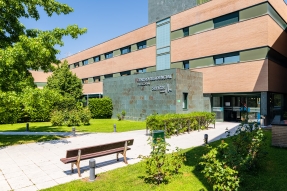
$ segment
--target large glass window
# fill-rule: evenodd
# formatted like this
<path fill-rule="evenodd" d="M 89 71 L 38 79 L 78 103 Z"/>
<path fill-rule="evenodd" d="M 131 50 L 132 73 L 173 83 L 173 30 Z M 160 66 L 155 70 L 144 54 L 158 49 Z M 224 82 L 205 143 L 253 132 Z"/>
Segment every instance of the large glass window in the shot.
<path fill-rule="evenodd" d="M 88 60 L 84 60 L 82 61 L 83 65 L 83 66 L 88 65 Z"/>
<path fill-rule="evenodd" d="M 225 54 L 214 56 L 214 61 L 216 65 L 225 64 L 234 63 L 238 63 L 240 61 L 239 52 L 234 52 L 236 53 L 231 53 Z"/>
<path fill-rule="evenodd" d="M 93 78 L 94 82 L 100 82 L 100 77 L 98 76 L 94 77 Z"/>
<path fill-rule="evenodd" d="M 77 62 L 78 63 L 74 63 L 74 68 L 75 68 L 79 67 L 79 63 Z"/>
<path fill-rule="evenodd" d="M 113 74 L 108 74 L 103 76 L 105 77 L 103 78 L 112 78 L 113 76 Z"/>
<path fill-rule="evenodd" d="M 94 60 L 94 62 L 99 62 L 100 60 L 100 56 L 97 56 L 93 58 Z"/>
<path fill-rule="evenodd" d="M 88 78 L 84 78 L 86 79 L 82 79 L 82 83 L 85 84 L 89 83 L 88 82 Z"/>
<path fill-rule="evenodd" d="M 138 50 L 146 48 L 146 41 L 142 41 L 142 42 L 137 43 L 137 46 Z"/>
<path fill-rule="evenodd" d="M 217 18 L 213 19 L 214 24 L 214 28 L 222 27 L 227 25 L 239 22 L 239 12 L 235 12 L 235 13 L 228 14 Z"/>
<path fill-rule="evenodd" d="M 131 71 L 126 71 L 124 72 L 120 72 L 120 75 L 123 76 L 127 76 L 131 74 Z"/>
<path fill-rule="evenodd" d="M 131 46 L 126 46 L 128 47 L 121 48 L 121 54 L 126 54 L 131 52 Z"/>
<path fill-rule="evenodd" d="M 113 52 L 108 52 L 110 53 L 105 53 L 105 57 L 106 59 L 114 57 L 113 56 Z"/>

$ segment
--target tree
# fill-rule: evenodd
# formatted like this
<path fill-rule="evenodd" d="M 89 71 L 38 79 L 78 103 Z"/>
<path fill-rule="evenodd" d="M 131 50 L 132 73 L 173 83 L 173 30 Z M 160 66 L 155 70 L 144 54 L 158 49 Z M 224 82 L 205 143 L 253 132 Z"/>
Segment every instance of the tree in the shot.
<path fill-rule="evenodd" d="M 0 77 L 0 90 L 5 91 L 15 91 L 20 92 L 27 86 L 34 86 L 33 78 L 28 69 L 37 70 L 41 69 L 47 72 L 54 69 L 53 64 L 58 64 L 61 62 L 55 57 L 60 51 L 55 48 L 55 45 L 64 46 L 62 39 L 65 36 L 71 36 L 72 38 L 76 38 L 80 35 L 86 32 L 85 28 L 81 29 L 76 25 L 69 25 L 66 29 L 58 28 L 48 31 L 43 31 L 36 29 L 26 29 L 24 25 L 18 20 L 21 18 L 31 18 L 36 20 L 41 19 L 37 8 L 42 7 L 49 17 L 54 13 L 58 14 L 68 14 L 74 10 L 66 4 L 62 4 L 54 0 L 0 0 Z"/>
<path fill-rule="evenodd" d="M 70 71 L 68 65 L 67 61 L 63 61 L 65 62 L 59 66 L 53 73 L 52 75 L 48 77 L 47 84 L 46 88 L 55 90 L 59 92 L 64 96 L 72 97 L 77 99 L 81 97 L 82 95 L 82 88 L 83 88 L 81 80 L 74 74 Z"/>

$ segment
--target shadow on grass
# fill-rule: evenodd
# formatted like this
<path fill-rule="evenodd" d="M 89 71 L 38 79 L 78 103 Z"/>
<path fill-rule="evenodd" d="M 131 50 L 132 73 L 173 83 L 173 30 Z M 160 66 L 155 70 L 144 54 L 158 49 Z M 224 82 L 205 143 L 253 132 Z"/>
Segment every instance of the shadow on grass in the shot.
<path fill-rule="evenodd" d="M 12 145 L 23 144 L 37 142 L 42 142 L 54 140 L 58 140 L 62 141 L 60 139 L 64 138 L 65 137 L 51 135 L 47 136 L 37 135 L 0 135 L 0 149 L 2 149 L 8 146 Z"/>

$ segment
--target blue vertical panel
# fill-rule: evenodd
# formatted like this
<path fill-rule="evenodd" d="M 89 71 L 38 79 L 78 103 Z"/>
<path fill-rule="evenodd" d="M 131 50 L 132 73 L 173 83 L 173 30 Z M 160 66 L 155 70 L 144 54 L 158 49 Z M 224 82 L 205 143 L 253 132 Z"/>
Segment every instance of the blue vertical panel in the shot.
<path fill-rule="evenodd" d="M 157 23 L 157 29 L 156 33 L 157 33 L 156 39 L 157 57 L 157 64 L 156 69 L 159 70 L 170 69 L 170 20 L 169 18 L 158 22 Z"/>
<path fill-rule="evenodd" d="M 158 55 L 157 58 L 157 63 L 156 70 L 159 71 L 157 70 L 162 70 L 169 69 L 170 67 L 170 54 L 168 53 L 166 54 Z"/>

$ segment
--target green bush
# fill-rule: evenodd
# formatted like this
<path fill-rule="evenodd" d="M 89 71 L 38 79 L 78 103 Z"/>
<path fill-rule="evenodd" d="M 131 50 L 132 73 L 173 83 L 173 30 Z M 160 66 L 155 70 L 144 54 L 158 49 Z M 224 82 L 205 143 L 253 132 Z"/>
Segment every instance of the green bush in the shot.
<path fill-rule="evenodd" d="M 89 99 L 89 101 L 88 106 L 91 112 L 92 118 L 97 119 L 104 119 L 111 118 L 113 110 L 112 100 L 108 97 L 103 97 L 105 98 L 97 98 Z"/>
<path fill-rule="evenodd" d="M 215 124 L 215 115 L 214 113 L 206 112 L 191 112 L 193 113 L 185 114 L 174 114 L 156 115 L 152 115 L 147 117 L 146 123 L 149 130 L 165 130 L 165 133 L 168 137 L 177 133 L 181 133 L 193 130 L 203 129 L 208 127 L 211 123 Z"/>
<path fill-rule="evenodd" d="M 57 102 L 55 102 L 53 106 L 53 110 L 58 110 L 59 112 L 59 110 L 63 111 L 67 110 L 68 111 L 73 110 L 78 108 L 81 103 L 76 101 L 74 98 L 70 97 L 62 97 L 61 95 L 60 99 L 57 100 Z"/>
<path fill-rule="evenodd" d="M 80 113 L 80 118 L 81 122 L 85 125 L 89 125 L 90 123 L 91 116 L 91 112 L 90 112 L 89 108 L 84 108 L 80 111 L 79 115 Z"/>
<path fill-rule="evenodd" d="M 16 123 L 19 118 L 22 111 L 21 108 L 21 104 L 19 96 L 14 92 L 0 92 L 0 123 L 5 123 L 9 124 Z"/>
<path fill-rule="evenodd" d="M 235 132 L 234 136 L 230 136 L 230 132 L 226 131 L 232 142 L 228 144 L 223 141 L 219 146 L 215 148 L 209 147 L 210 151 L 206 154 L 201 157 L 202 161 L 199 163 L 203 168 L 202 172 L 207 179 L 213 186 L 214 190 L 237 190 L 239 186 L 241 174 L 251 172 L 259 169 L 261 163 L 266 156 L 265 147 L 266 146 L 265 139 L 263 132 L 256 124 L 248 123 L 250 124 L 241 124 Z"/>
<path fill-rule="evenodd" d="M 170 145 L 163 140 L 165 139 L 158 138 L 155 144 L 152 140 L 151 138 L 149 143 L 152 147 L 153 148 L 149 156 L 141 156 L 139 157 L 145 159 L 146 170 L 147 176 L 145 177 L 145 181 L 149 183 L 159 184 L 163 183 L 167 183 L 172 176 L 172 175 L 177 174 L 179 173 L 179 169 L 183 166 L 184 161 L 186 160 L 186 156 L 185 155 L 180 149 L 176 148 L 176 152 L 172 152 L 171 154 L 166 154 L 167 150 L 168 152 L 167 146 L 169 146 Z"/>
<path fill-rule="evenodd" d="M 51 122 L 53 126 L 62 126 L 65 120 L 65 116 L 63 112 L 64 111 L 53 111 L 51 114 Z"/>
<path fill-rule="evenodd" d="M 72 126 L 78 126 L 82 124 L 87 125 L 91 124 L 90 123 L 91 116 L 90 112 L 88 108 L 81 108 L 79 109 L 75 109 L 70 111 L 66 111 L 60 110 L 58 111 L 56 110 L 51 113 L 51 122 L 53 126 L 59 126 L 63 125 Z"/>

